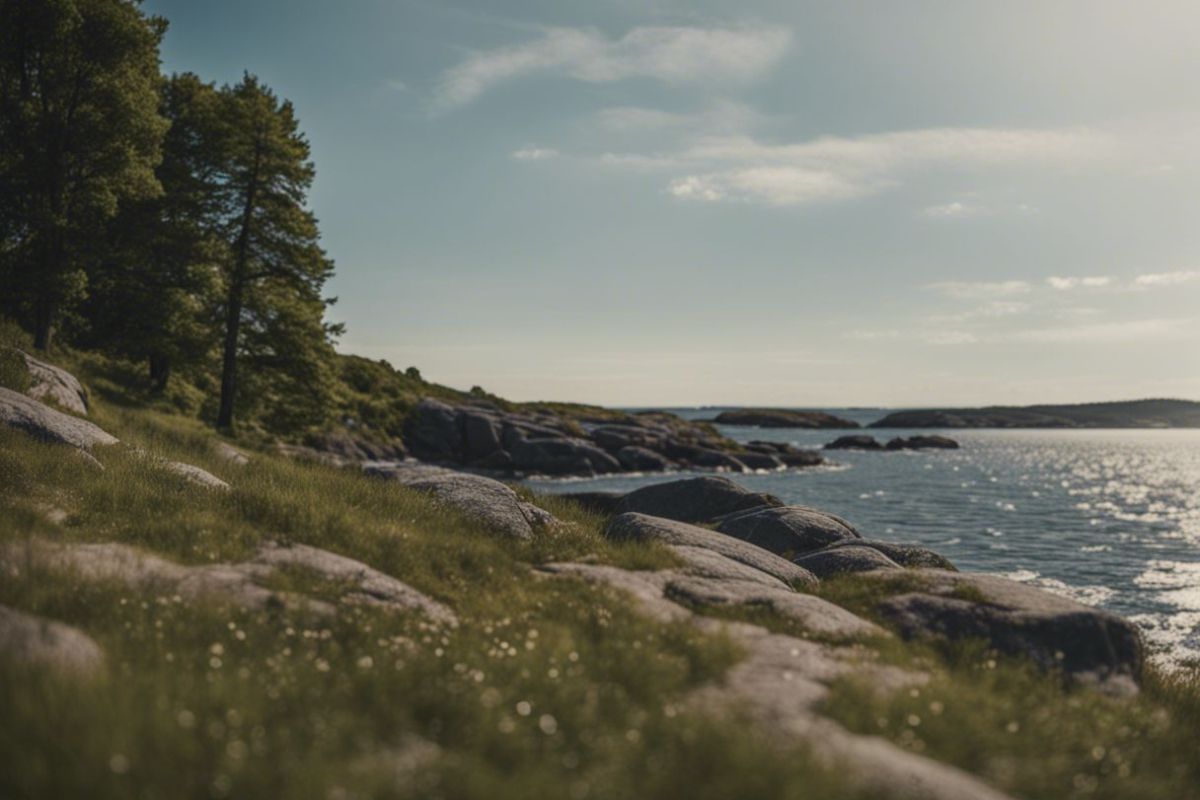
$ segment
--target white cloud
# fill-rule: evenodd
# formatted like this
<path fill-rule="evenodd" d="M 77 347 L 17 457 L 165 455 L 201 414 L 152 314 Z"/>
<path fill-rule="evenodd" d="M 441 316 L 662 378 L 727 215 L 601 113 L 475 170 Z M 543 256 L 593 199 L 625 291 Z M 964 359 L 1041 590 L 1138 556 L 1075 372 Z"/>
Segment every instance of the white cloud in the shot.
<path fill-rule="evenodd" d="M 1134 281 L 1134 285 L 1138 287 L 1147 287 L 1170 286 L 1193 282 L 1200 281 L 1200 271 L 1188 270 L 1183 270 L 1171 272 L 1146 274 L 1138 276 Z"/>
<path fill-rule="evenodd" d="M 674 84 L 693 83 L 736 83 L 752 80 L 766 73 L 780 60 L 790 45 L 791 33 L 780 27 L 744 27 L 722 28 L 672 27 L 636 27 L 616 40 L 594 29 L 568 28 L 545 28 L 540 38 L 517 45 L 475 53 L 443 75 L 437 94 L 437 106 L 447 109 L 465 105 L 499 83 L 538 72 L 553 71 L 588 83 L 608 83 L 636 77 L 647 77 Z"/>
<path fill-rule="evenodd" d="M 929 334 L 925 337 L 925 341 L 929 344 L 943 346 L 953 346 L 978 343 L 979 340 L 977 336 L 971 333 L 962 331 L 944 331 Z"/>
<path fill-rule="evenodd" d="M 1033 288 L 1027 281 L 1013 280 L 1009 281 L 991 282 L 944 281 L 931 284 L 927 287 L 952 297 L 967 299 L 1008 296 L 1027 293 Z"/>
<path fill-rule="evenodd" d="M 949 203 L 930 206 L 923 209 L 923 213 L 928 216 L 939 218 L 952 218 L 969 216 L 977 213 L 978 209 L 974 206 L 969 205 L 958 201 L 954 201 Z"/>
<path fill-rule="evenodd" d="M 557 150 L 548 148 L 527 147 L 516 150 L 511 153 L 511 157 L 516 160 L 523 161 L 535 161 L 551 159 L 557 157 L 559 154 Z"/>
<path fill-rule="evenodd" d="M 1140 320 L 1027 330 L 1008 334 L 1002 338 L 1006 341 L 1043 344 L 1104 343 L 1122 344 L 1133 341 L 1174 339 L 1187 334 L 1187 320 L 1167 319 Z"/>
<path fill-rule="evenodd" d="M 1052 276 L 1047 278 L 1047 284 L 1055 290 L 1064 291 L 1080 288 L 1102 288 L 1112 284 L 1112 278 L 1107 276 L 1066 277 Z"/>
<path fill-rule="evenodd" d="M 723 199 L 787 205 L 834 201 L 876 193 L 899 182 L 905 173 L 922 168 L 943 166 L 972 167 L 1024 164 L 1055 165 L 1098 159 L 1111 150 L 1109 137 L 1091 130 L 937 128 L 894 132 L 857 137 L 823 137 L 792 144 L 770 144 L 748 136 L 704 136 L 678 151 L 647 157 L 664 166 L 688 170 L 672 182 L 700 179 Z M 962 215 L 971 209 L 964 203 L 934 207 L 945 215 Z M 620 156 L 609 156 L 610 163 L 620 163 Z"/>

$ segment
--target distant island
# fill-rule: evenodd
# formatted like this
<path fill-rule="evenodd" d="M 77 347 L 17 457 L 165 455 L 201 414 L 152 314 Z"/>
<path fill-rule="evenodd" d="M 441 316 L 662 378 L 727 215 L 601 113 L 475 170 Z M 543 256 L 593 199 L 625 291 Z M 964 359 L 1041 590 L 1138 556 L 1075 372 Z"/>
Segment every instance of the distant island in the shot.
<path fill-rule="evenodd" d="M 773 428 L 837 429 L 861 427 L 858 423 L 818 411 L 801 411 L 782 409 L 745 408 L 723 411 L 710 421 L 718 424 Z"/>
<path fill-rule="evenodd" d="M 1140 400 L 1081 404 L 1016 406 L 993 406 L 980 408 L 907 410 L 892 413 L 867 426 L 872 428 L 1200 428 L 1200 402 L 1168 399 L 1144 399 Z"/>

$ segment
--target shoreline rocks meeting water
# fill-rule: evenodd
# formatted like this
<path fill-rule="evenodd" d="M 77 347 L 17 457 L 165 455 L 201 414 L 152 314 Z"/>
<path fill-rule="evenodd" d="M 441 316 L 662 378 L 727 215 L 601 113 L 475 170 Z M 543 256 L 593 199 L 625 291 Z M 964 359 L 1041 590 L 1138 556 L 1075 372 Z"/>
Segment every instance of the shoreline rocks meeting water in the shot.
<path fill-rule="evenodd" d="M 723 411 L 709 421 L 718 424 L 766 428 L 823 429 L 844 429 L 861 427 L 858 423 L 821 411 L 803 411 L 787 409 L 771 409 L 746 408 Z"/>
<path fill-rule="evenodd" d="M 961 445 L 956 441 L 945 436 L 933 435 L 919 435 L 908 437 L 895 437 L 884 444 L 868 434 L 841 436 L 824 446 L 824 450 L 849 450 L 888 451 L 942 449 L 959 449 Z"/>
<path fill-rule="evenodd" d="M 663 472 L 694 469 L 735 472 L 769 471 L 815 466 L 824 463 L 821 454 L 782 443 L 754 442 L 742 445 L 721 435 L 710 425 L 686 420 L 666 412 L 621 412 L 596 410 L 594 416 L 584 413 L 568 416 L 547 410 L 527 411 L 505 410 L 484 400 L 470 405 L 456 405 L 425 397 L 410 413 L 404 430 L 407 452 L 424 462 L 461 467 L 496 475 L 588 476 L 635 472 Z"/>

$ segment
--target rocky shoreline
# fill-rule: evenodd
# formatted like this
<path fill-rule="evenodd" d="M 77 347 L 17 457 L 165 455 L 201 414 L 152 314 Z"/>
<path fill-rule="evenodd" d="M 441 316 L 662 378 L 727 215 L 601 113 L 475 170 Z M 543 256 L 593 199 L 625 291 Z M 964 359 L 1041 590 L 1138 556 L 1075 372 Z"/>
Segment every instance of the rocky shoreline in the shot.
<path fill-rule="evenodd" d="M 781 443 L 753 442 L 743 445 L 720 435 L 711 425 L 687 421 L 666 412 L 583 414 L 571 417 L 547 411 L 535 412 L 506 411 L 484 400 L 472 405 L 453 405 L 425 397 L 409 415 L 404 431 L 408 454 L 428 463 L 465 468 L 497 476 L 589 476 L 634 472 L 647 473 L 689 470 L 709 470 L 739 473 L 810 467 L 825 463 L 820 454 Z"/>

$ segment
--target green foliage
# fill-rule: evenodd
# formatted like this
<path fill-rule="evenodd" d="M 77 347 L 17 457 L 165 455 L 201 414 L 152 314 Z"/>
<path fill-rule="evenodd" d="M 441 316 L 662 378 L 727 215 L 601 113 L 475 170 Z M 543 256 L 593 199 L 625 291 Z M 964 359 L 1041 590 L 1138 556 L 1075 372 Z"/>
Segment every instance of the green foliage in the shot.
<path fill-rule="evenodd" d="M 92 275 L 89 300 L 83 308 L 88 330 L 80 343 L 148 364 L 154 390 L 165 392 L 172 370 L 194 375 L 215 352 L 219 337 L 216 315 L 221 285 L 217 264 L 225 251 L 216 231 L 213 137 L 218 120 L 218 97 L 215 88 L 188 73 L 163 80 L 161 114 L 171 122 L 163 144 L 163 160 L 156 172 L 163 192 L 155 197 L 125 203 L 109 228 L 105 256 Z"/>
<path fill-rule="evenodd" d="M 258 383 L 273 379 L 284 383 L 276 393 L 271 415 L 263 420 L 270 428 L 320 422 L 328 406 L 330 384 L 328 374 L 332 351 L 331 340 L 341 329 L 323 322 L 325 307 L 333 301 L 320 294 L 324 284 L 333 272 L 333 264 L 320 247 L 316 218 L 304 205 L 315 174 L 308 143 L 299 129 L 291 102 L 280 100 L 253 76 L 247 74 L 239 84 L 220 89 L 220 127 L 216 138 L 218 172 L 216 201 L 218 225 L 228 246 L 228 255 L 220 264 L 225 287 L 221 394 L 217 426 L 232 428 L 239 391 L 239 361 Z"/>
<path fill-rule="evenodd" d="M 136 4 L 121 0 L 1 0 L 0 9 L 0 157 L 0 266 L 3 270 L 3 310 L 32 322 L 37 346 L 45 349 L 62 312 L 84 296 L 87 269 L 95 255 L 93 243 L 124 200 L 152 196 L 160 189 L 153 173 L 166 123 L 158 114 L 158 45 L 166 23 L 144 15 Z"/>

